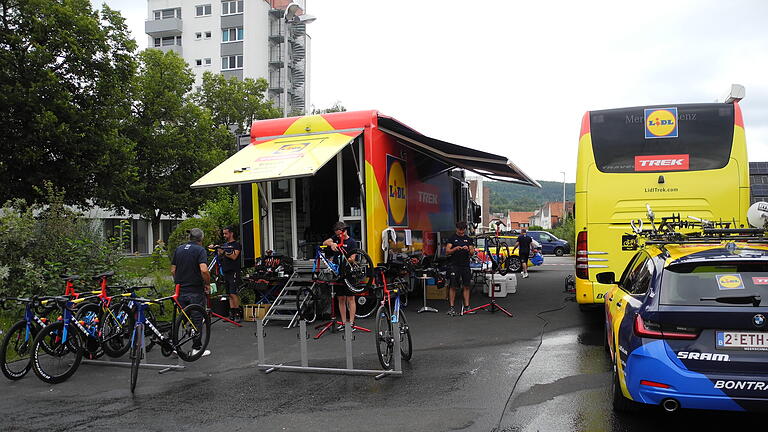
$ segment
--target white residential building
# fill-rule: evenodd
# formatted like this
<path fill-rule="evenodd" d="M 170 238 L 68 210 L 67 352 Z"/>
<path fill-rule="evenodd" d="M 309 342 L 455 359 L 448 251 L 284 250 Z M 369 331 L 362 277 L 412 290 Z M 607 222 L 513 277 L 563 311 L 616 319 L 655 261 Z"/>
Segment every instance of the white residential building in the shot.
<path fill-rule="evenodd" d="M 194 73 L 197 87 L 201 84 L 203 72 L 220 73 L 227 77 L 248 78 L 266 78 L 269 82 L 269 97 L 277 107 L 283 109 L 283 91 L 288 90 L 288 113 L 305 113 L 309 103 L 309 55 L 311 38 L 306 34 L 306 24 L 286 24 L 283 18 L 285 8 L 293 2 L 286 0 L 147 0 L 147 18 L 145 29 L 149 39 L 147 47 L 176 52 L 184 58 Z M 288 43 L 288 72 L 284 63 L 286 34 Z M 306 10 L 306 0 L 293 0 L 301 7 L 300 15 Z"/>

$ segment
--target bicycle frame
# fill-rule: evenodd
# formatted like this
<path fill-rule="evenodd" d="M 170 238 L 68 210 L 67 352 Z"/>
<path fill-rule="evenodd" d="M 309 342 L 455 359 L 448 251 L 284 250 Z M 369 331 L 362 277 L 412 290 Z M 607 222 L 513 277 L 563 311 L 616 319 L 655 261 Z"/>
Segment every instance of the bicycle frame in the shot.
<path fill-rule="evenodd" d="M 333 278 L 338 278 L 339 274 L 339 265 L 335 263 L 326 257 L 321 247 L 316 245 L 315 252 L 315 259 L 313 263 L 312 273 L 314 274 L 320 271 L 320 264 L 321 262 L 331 271 Z M 346 256 L 345 252 L 341 253 Z"/>

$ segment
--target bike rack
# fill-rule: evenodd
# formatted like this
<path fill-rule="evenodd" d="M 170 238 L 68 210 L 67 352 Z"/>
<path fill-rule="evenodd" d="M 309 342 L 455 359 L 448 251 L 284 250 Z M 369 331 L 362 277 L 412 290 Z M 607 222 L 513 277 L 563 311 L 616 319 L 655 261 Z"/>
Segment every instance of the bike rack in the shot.
<path fill-rule="evenodd" d="M 264 370 L 268 374 L 275 371 L 284 371 L 354 375 L 371 375 L 377 380 L 389 375 L 394 376 L 402 376 L 402 361 L 400 353 L 400 338 L 395 336 L 393 354 L 394 370 L 378 370 L 354 369 L 352 353 L 352 334 L 350 324 L 346 323 L 344 327 L 344 337 L 346 356 L 346 368 L 315 367 L 309 366 L 307 347 L 308 335 L 307 331 L 306 320 L 300 320 L 298 337 L 300 342 L 301 366 L 278 364 L 265 364 L 264 328 L 261 321 L 257 319 L 257 339 L 258 359 L 257 368 Z M 393 327 L 393 334 L 399 335 L 399 322 L 394 322 Z"/>
<path fill-rule="evenodd" d="M 177 363 L 176 365 L 168 364 L 154 364 L 141 362 L 139 365 L 140 368 L 155 369 L 161 369 L 157 372 L 161 374 L 172 371 L 186 369 L 185 365 L 181 364 L 181 360 L 178 356 L 176 357 Z M 127 367 L 131 367 L 132 363 L 128 362 L 107 360 L 97 360 L 83 359 L 81 363 L 104 366 Z M 145 340 L 144 338 L 142 346 L 143 359 L 146 361 L 148 358 L 146 348 Z"/>

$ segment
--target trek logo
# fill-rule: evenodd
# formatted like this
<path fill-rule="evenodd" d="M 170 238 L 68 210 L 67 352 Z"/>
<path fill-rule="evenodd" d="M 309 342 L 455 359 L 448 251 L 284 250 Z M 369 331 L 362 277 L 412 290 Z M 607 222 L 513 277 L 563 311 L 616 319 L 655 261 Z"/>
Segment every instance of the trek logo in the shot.
<path fill-rule="evenodd" d="M 677 123 L 678 115 L 677 108 L 663 108 L 659 109 L 644 109 L 645 125 L 645 139 L 660 138 L 678 138 L 678 127 Z"/>
<path fill-rule="evenodd" d="M 764 391 L 768 390 L 768 383 L 760 381 L 750 381 L 716 380 L 713 388 L 719 389 L 736 390 L 755 390 Z"/>
<path fill-rule="evenodd" d="M 706 353 L 690 352 L 683 351 L 677 352 L 677 356 L 679 359 L 700 360 L 721 361 L 726 362 L 730 362 L 729 355 L 725 354 L 710 353 Z"/>
<path fill-rule="evenodd" d="M 659 171 L 682 170 L 689 170 L 689 154 L 679 154 L 677 155 L 659 155 L 635 156 L 635 171 Z"/>
<path fill-rule="evenodd" d="M 754 285 L 768 285 L 768 277 L 752 277 L 752 281 Z"/>
<path fill-rule="evenodd" d="M 405 162 L 391 155 L 387 155 L 387 192 L 389 216 L 389 226 L 404 226 L 408 224 L 407 217 L 407 185 L 405 167 Z"/>

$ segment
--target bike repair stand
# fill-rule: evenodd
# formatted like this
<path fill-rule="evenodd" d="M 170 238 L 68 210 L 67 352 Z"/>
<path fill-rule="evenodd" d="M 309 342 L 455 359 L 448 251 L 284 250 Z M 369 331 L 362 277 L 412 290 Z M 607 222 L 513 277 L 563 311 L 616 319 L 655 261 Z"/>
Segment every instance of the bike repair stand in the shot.
<path fill-rule="evenodd" d="M 299 331 L 298 336 L 300 347 L 300 366 L 280 364 L 265 364 L 264 328 L 261 321 L 257 319 L 257 343 L 258 357 L 257 368 L 264 370 L 268 374 L 275 371 L 286 371 L 316 373 L 327 373 L 351 375 L 372 375 L 377 380 L 389 375 L 402 376 L 402 361 L 400 353 L 400 337 L 394 338 L 394 347 L 393 351 L 394 365 L 394 370 L 378 370 L 354 369 L 352 353 L 352 341 L 354 337 L 352 333 L 352 327 L 347 322 L 344 327 L 344 335 L 346 364 L 346 368 L 315 367 L 309 366 L 307 348 L 307 342 L 309 338 L 306 325 L 306 320 L 302 319 L 299 323 Z M 399 334 L 399 322 L 393 322 L 393 334 Z"/>
<path fill-rule="evenodd" d="M 157 372 L 160 374 L 176 370 L 182 370 L 186 368 L 182 363 L 181 359 L 174 353 L 172 356 L 176 356 L 177 363 L 176 365 L 166 364 L 157 364 L 140 362 L 139 366 L 140 368 L 155 369 L 161 369 Z M 83 359 L 82 362 L 88 364 L 104 366 L 129 367 L 132 367 L 132 363 L 128 362 L 107 360 L 95 360 Z M 148 361 L 146 346 L 146 338 L 142 337 L 142 346 L 141 350 L 144 361 Z"/>
<path fill-rule="evenodd" d="M 491 269 L 491 279 L 489 287 L 489 293 L 490 299 L 489 303 L 470 309 L 464 312 L 465 314 L 482 309 L 486 310 L 492 313 L 499 310 L 510 317 L 514 316 L 512 314 L 497 304 L 495 299 L 495 295 L 494 278 L 495 272 Z"/>
<path fill-rule="evenodd" d="M 210 295 L 206 295 L 207 299 L 207 308 L 211 317 L 215 317 L 217 319 L 211 322 L 211 326 L 212 325 L 222 320 L 242 328 L 242 324 L 236 322 L 213 311 L 211 307 L 211 302 Z"/>
<path fill-rule="evenodd" d="M 330 286 L 331 306 L 331 314 L 330 321 L 319 325 L 314 328 L 317 329 L 323 328 L 313 338 L 318 339 L 321 337 L 330 329 L 331 333 L 336 333 L 336 325 L 343 325 L 344 323 L 337 320 L 336 311 L 336 303 L 337 299 L 335 293 L 334 286 L 339 283 L 331 282 L 327 284 Z M 371 330 L 363 327 L 358 326 L 354 326 L 355 330 L 360 330 L 366 332 L 371 332 Z"/>
<path fill-rule="evenodd" d="M 414 278 L 422 281 L 423 289 L 424 303 L 423 307 L 418 310 L 417 313 L 428 312 L 432 312 L 437 313 L 438 309 L 427 306 L 427 280 L 431 278 L 427 277 L 429 276 L 424 275 Z"/>

